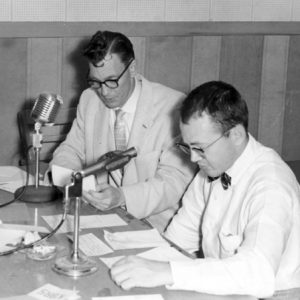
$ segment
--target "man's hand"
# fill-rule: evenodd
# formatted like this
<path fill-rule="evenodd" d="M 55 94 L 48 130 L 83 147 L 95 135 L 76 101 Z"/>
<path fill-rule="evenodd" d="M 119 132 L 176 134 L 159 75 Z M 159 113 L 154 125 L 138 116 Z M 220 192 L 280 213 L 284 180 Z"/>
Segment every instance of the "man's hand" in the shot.
<path fill-rule="evenodd" d="M 83 199 L 95 207 L 101 210 L 107 210 L 123 205 L 125 205 L 125 197 L 121 189 L 117 188 L 105 183 L 106 184 L 101 184 L 96 187 L 96 191 L 88 191 L 90 192 L 83 191 Z"/>
<path fill-rule="evenodd" d="M 162 262 L 150 260 L 142 258 L 135 256 L 129 256 L 120 260 L 113 265 L 111 269 L 111 276 L 115 283 L 125 290 L 128 290 L 134 287 L 154 287 L 169 284 L 173 284 L 173 281 L 170 266 L 168 262 Z"/>

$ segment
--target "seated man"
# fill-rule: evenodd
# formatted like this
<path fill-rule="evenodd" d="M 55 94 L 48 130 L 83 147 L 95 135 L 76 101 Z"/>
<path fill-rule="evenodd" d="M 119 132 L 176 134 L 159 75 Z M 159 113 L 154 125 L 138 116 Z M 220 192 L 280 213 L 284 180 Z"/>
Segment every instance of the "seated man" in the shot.
<path fill-rule="evenodd" d="M 78 107 L 76 118 L 66 139 L 56 150 L 50 165 L 57 165 L 75 170 L 80 170 L 96 162 L 106 153 L 115 150 L 124 150 L 135 146 L 138 150 L 138 156 L 125 166 L 124 170 L 113 173 L 108 179 L 108 174 L 101 173 L 97 177 L 98 183 L 96 191 L 83 192 L 84 199 L 101 210 L 105 210 L 119 206 L 125 206 L 129 213 L 138 218 L 149 217 L 149 221 L 159 230 L 163 230 L 178 208 L 178 204 L 187 186 L 194 176 L 195 168 L 183 154 L 174 145 L 175 139 L 179 132 L 179 111 L 178 107 L 184 98 L 184 94 L 160 84 L 148 81 L 142 76 L 136 73 L 136 65 L 134 52 L 132 44 L 128 38 L 120 33 L 105 31 L 98 31 L 91 39 L 83 52 L 89 63 L 89 72 L 87 78 L 87 82 L 90 87 L 82 93 Z"/>
<path fill-rule="evenodd" d="M 226 83 L 213 81 L 204 84 L 193 90 L 182 104 L 180 126 L 183 139 L 183 143 L 178 144 L 180 148 L 191 156 L 191 160 L 199 165 L 200 170 L 193 180 L 183 198 L 183 204 L 165 232 L 165 236 L 179 246 L 189 251 L 201 253 L 197 259 L 189 261 L 156 262 L 132 256 L 122 259 L 112 267 L 111 274 L 114 281 L 124 289 L 140 286 L 152 287 L 165 284 L 170 289 L 192 290 L 205 293 L 227 295 L 235 294 L 252 295 L 258 297 L 269 297 L 276 291 L 300 287 L 300 190 L 299 185 L 292 171 L 276 152 L 262 145 L 248 133 L 248 111 L 246 103 L 235 88 Z"/>

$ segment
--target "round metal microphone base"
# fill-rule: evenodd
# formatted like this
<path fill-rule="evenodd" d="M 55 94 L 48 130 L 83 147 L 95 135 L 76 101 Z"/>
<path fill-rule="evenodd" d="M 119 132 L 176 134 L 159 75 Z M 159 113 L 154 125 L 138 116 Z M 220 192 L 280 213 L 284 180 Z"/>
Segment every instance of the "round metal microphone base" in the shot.
<path fill-rule="evenodd" d="M 61 197 L 61 193 L 56 187 L 48 186 L 40 186 L 36 187 L 35 185 L 30 185 L 26 187 L 26 189 L 24 186 L 17 189 L 14 195 L 16 199 L 19 196 L 21 201 L 28 202 L 36 203 L 47 202 L 53 201 Z"/>
<path fill-rule="evenodd" d="M 79 277 L 89 275 L 96 272 L 97 270 L 96 263 L 92 260 L 85 256 L 81 256 L 77 259 L 76 260 L 73 258 L 68 256 L 64 256 L 57 259 L 53 267 L 53 270 L 58 273 L 64 275 L 72 277 Z"/>

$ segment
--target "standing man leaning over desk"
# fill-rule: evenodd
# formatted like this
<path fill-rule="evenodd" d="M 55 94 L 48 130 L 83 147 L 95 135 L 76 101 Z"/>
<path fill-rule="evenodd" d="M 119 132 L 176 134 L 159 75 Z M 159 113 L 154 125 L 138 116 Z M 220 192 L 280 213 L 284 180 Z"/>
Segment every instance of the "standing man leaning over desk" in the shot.
<path fill-rule="evenodd" d="M 184 94 L 160 84 L 148 81 L 142 76 L 136 73 L 135 57 L 133 47 L 129 39 L 121 33 L 105 31 L 98 31 L 91 39 L 84 51 L 84 56 L 89 60 L 89 70 L 87 81 L 90 87 L 82 93 L 77 111 L 77 115 L 72 127 L 66 139 L 55 152 L 51 165 L 55 164 L 77 170 L 94 163 L 105 153 L 115 150 L 114 127 L 117 109 L 121 108 L 124 115 L 122 122 L 125 126 L 125 149 L 136 146 L 139 150 L 138 156 L 125 166 L 123 177 L 120 172 L 115 174 L 122 186 L 118 188 L 109 180 L 107 174 L 98 177 L 97 191 L 84 192 L 83 196 L 86 200 L 99 209 L 104 210 L 125 205 L 128 212 L 138 218 L 149 217 L 150 223 L 162 231 L 177 210 L 179 201 L 194 173 L 194 169 L 187 158 L 183 156 L 174 145 L 174 139 L 179 133 L 178 119 L 179 115 L 178 106 L 184 98 Z"/>
<path fill-rule="evenodd" d="M 192 252 L 203 249 L 202 258 L 189 261 L 162 263 L 135 257 L 128 257 L 116 263 L 111 270 L 112 277 L 124 290 L 137 286 L 151 286 L 166 285 L 171 289 L 193 290 L 205 293 L 226 295 L 237 294 L 265 297 L 271 296 L 275 291 L 284 290 L 300 287 L 300 191 L 298 182 L 290 169 L 275 151 L 262 145 L 248 133 L 248 111 L 246 103 L 235 88 L 223 82 L 208 82 L 193 90 L 184 102 L 181 111 L 181 119 L 180 126 L 184 143 L 178 146 L 190 156 L 192 161 L 198 164 L 200 169 L 183 198 L 183 205 L 167 229 L 165 236 L 181 247 Z M 278 292 L 278 294 L 295 293 L 300 296 L 300 290 Z M 295 297 L 283 299 L 300 299 Z"/>

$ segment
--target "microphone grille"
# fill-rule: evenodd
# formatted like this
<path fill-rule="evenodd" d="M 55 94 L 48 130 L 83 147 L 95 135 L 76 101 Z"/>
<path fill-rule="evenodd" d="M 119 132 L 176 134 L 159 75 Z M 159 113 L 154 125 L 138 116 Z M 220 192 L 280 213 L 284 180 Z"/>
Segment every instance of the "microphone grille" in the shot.
<path fill-rule="evenodd" d="M 36 121 L 34 122 L 45 123 L 53 123 L 55 119 L 59 109 L 63 102 L 62 98 L 60 95 L 49 93 L 43 92 L 45 93 L 40 94 L 36 100 L 31 112 L 31 117 Z"/>

